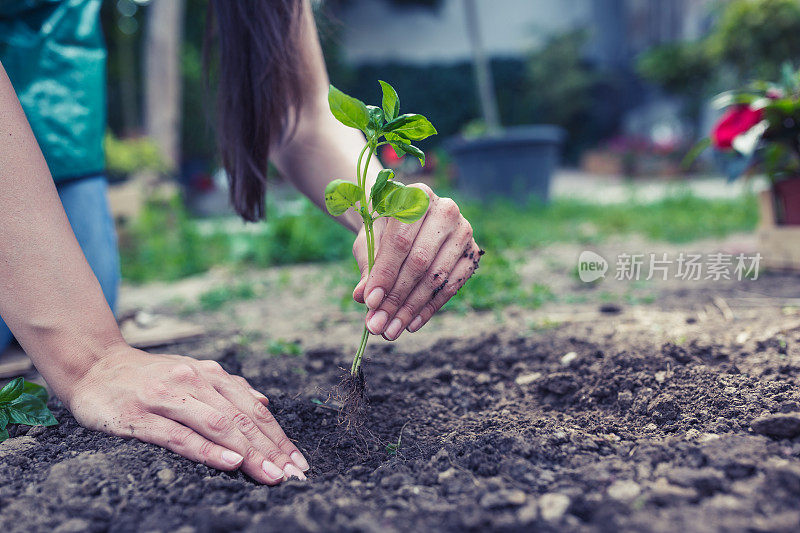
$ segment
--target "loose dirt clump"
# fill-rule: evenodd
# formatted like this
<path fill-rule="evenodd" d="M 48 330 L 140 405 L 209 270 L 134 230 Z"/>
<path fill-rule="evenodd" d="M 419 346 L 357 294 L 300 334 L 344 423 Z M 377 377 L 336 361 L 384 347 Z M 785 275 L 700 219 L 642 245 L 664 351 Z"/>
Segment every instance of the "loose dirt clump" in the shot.
<path fill-rule="evenodd" d="M 714 343 L 702 337 L 660 344 L 646 331 L 621 330 L 612 315 L 604 322 L 560 327 L 528 335 L 501 334 L 441 342 L 422 352 L 400 353 L 387 346 L 375 349 L 366 367 L 370 379 L 360 432 L 341 432 L 338 412 L 323 400 L 341 379 L 340 363 L 348 358 L 337 350 L 316 349 L 296 358 L 238 359 L 235 353 L 222 360 L 231 371 L 240 371 L 269 396 L 276 416 L 313 465 L 307 482 L 290 481 L 274 488 L 256 485 L 242 474 L 218 472 L 151 445 L 110 437 L 80 428 L 61 406 L 52 404 L 60 426 L 35 429 L 0 446 L 0 520 L 13 530 L 162 531 L 391 531 L 538 530 L 549 531 L 795 531 L 800 525 L 800 439 L 794 430 L 800 405 L 800 330 L 783 330 L 778 344 L 755 338 L 743 344 Z"/>

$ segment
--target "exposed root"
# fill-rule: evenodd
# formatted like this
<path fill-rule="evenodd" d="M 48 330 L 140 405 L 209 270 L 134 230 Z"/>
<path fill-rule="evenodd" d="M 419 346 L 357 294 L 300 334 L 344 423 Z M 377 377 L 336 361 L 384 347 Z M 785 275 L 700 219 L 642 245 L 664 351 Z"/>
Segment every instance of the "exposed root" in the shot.
<path fill-rule="evenodd" d="M 341 406 L 338 419 L 340 426 L 346 431 L 353 431 L 358 432 L 363 426 L 366 419 L 367 408 L 368 404 L 366 394 L 366 385 L 362 367 L 354 377 L 351 373 L 347 372 L 337 388 L 336 399 Z"/>

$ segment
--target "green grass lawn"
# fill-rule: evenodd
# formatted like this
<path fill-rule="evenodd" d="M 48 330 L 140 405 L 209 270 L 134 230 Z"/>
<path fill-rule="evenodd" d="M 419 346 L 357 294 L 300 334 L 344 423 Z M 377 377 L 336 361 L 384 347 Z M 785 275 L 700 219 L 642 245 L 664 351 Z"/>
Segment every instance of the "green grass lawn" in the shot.
<path fill-rule="evenodd" d="M 602 205 L 573 200 L 559 199 L 546 206 L 532 205 L 521 207 L 513 204 L 497 203 L 484 207 L 469 203 L 463 205 L 462 210 L 474 226 L 476 237 L 485 246 L 499 249 L 536 247 L 555 242 L 599 242 L 611 235 L 639 234 L 652 240 L 679 243 L 710 237 L 721 237 L 734 232 L 753 231 L 758 221 L 758 207 L 754 196 L 745 196 L 731 200 L 712 200 L 699 198 L 686 193 L 679 193 L 653 203 L 632 202 L 621 204 Z"/>
<path fill-rule="evenodd" d="M 480 273 L 471 280 L 469 290 L 460 293 L 448 307 L 454 309 L 491 309 L 516 301 L 534 307 L 554 297 L 545 284 L 522 288 L 513 255 L 517 252 L 559 242 L 598 243 L 613 235 L 639 234 L 651 240 L 677 243 L 753 230 L 757 224 L 758 212 L 756 198 L 750 195 L 728 200 L 710 200 L 679 193 L 653 203 L 631 202 L 608 205 L 598 205 L 581 201 L 558 199 L 547 205 L 531 204 L 525 206 L 500 202 L 485 205 L 460 201 L 463 212 L 473 225 L 476 241 L 489 252 L 482 261 Z M 203 230 L 186 212 L 178 199 L 150 201 L 139 219 L 122 231 L 120 237 L 123 277 L 130 282 L 145 282 L 153 280 L 174 280 L 203 272 L 216 265 L 263 267 L 294 263 L 350 260 L 353 236 L 303 198 L 293 202 L 290 209 L 273 205 L 268 208 L 268 221 L 245 231 L 230 231 L 224 221 L 205 221 Z M 217 307 L 221 301 L 253 296 L 248 290 L 210 292 L 201 304 L 206 309 Z"/>

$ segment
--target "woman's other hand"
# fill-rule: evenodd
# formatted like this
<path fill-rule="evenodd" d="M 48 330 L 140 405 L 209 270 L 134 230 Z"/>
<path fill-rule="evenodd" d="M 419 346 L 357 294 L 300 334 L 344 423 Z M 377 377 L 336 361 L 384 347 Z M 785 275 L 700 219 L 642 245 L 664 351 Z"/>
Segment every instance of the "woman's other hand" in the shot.
<path fill-rule="evenodd" d="M 225 471 L 239 469 L 258 482 L 273 485 L 291 477 L 306 479 L 304 473 L 310 467 L 297 447 L 291 442 L 267 407 L 267 397 L 252 388 L 244 378 L 228 374 L 217 362 L 174 355 L 156 355 L 125 347 L 97 362 L 72 389 L 68 407 L 78 421 L 86 427 L 124 437 L 131 437 L 161 446 L 192 460 Z"/>

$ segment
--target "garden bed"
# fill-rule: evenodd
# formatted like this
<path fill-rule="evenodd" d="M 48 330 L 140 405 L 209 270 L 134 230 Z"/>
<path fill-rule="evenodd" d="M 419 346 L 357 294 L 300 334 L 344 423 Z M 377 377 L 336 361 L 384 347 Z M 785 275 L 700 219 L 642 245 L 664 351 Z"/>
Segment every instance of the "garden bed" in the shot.
<path fill-rule="evenodd" d="M 800 439 L 784 437 L 800 431 L 800 421 L 799 356 L 800 326 L 794 316 L 775 328 L 775 317 L 764 313 L 764 324 L 748 323 L 746 338 L 725 319 L 698 325 L 691 316 L 679 343 L 662 342 L 621 315 L 599 313 L 597 320 L 520 335 L 504 332 L 471 339 L 445 340 L 417 353 L 400 353 L 401 345 L 376 345 L 366 366 L 370 407 L 361 433 L 343 433 L 326 396 L 340 379 L 349 354 L 317 347 L 298 357 L 242 358 L 233 349 L 221 359 L 229 370 L 242 373 L 272 398 L 272 410 L 312 463 L 309 482 L 290 481 L 274 488 L 256 485 L 240 473 L 221 473 L 150 445 L 107 436 L 80 428 L 64 409 L 53 405 L 60 426 L 34 429 L 0 446 L 0 519 L 14 529 L 36 531 L 60 526 L 59 531 L 212 531 L 216 530 L 373 531 L 514 529 L 536 526 L 544 530 L 618 531 L 796 530 L 800 522 Z"/>

